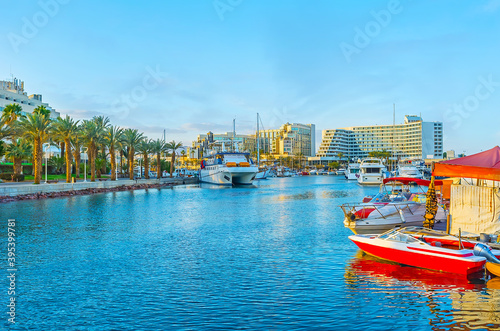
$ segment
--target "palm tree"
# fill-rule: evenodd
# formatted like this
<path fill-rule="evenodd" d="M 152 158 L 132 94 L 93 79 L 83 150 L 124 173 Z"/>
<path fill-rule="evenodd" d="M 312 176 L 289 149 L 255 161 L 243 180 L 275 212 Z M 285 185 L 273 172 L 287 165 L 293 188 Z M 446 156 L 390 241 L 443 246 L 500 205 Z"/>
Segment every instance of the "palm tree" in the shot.
<path fill-rule="evenodd" d="M 337 154 L 338 160 L 339 158 L 339 162 L 341 162 L 344 155 L 342 152 L 338 152 Z"/>
<path fill-rule="evenodd" d="M 134 178 L 134 159 L 135 149 L 140 141 L 143 139 L 143 133 L 139 133 L 137 129 L 129 129 L 131 128 L 124 130 L 124 142 L 127 147 L 128 147 L 128 157 L 129 175 L 129 179 L 133 180 Z"/>
<path fill-rule="evenodd" d="M 100 158 L 96 158 L 95 160 L 97 176 L 99 178 L 101 178 L 102 173 L 101 169 L 106 169 L 107 161 L 106 159 Z"/>
<path fill-rule="evenodd" d="M 14 170 L 14 174 L 21 174 L 22 170 L 22 160 L 30 158 L 32 154 L 32 145 L 25 140 L 21 139 L 17 139 L 7 146 L 5 150 L 5 155 L 7 159 L 11 159 L 13 163 Z"/>
<path fill-rule="evenodd" d="M 98 128 L 98 131 L 102 134 L 103 138 L 106 134 L 106 131 L 110 124 L 110 121 L 108 117 L 102 116 L 95 116 L 93 119 L 96 124 Z M 102 139 L 100 144 L 101 150 L 101 158 L 106 159 L 106 150 L 105 139 Z M 101 167 L 99 167 L 102 174 L 106 172 L 106 163 Z"/>
<path fill-rule="evenodd" d="M 114 181 L 116 180 L 116 148 L 120 148 L 122 143 L 123 137 L 123 129 L 117 126 L 109 126 L 106 131 L 104 138 L 108 146 L 110 154 L 111 168 L 111 180 Z"/>
<path fill-rule="evenodd" d="M 23 116 L 22 113 L 22 107 L 18 104 L 8 104 L 10 105 L 6 105 L 2 112 L 1 118 L 0 119 L 5 125 L 9 125 L 14 122 L 19 118 Z"/>
<path fill-rule="evenodd" d="M 182 147 L 182 142 L 176 143 L 175 140 L 171 141 L 171 142 L 166 144 L 166 148 L 171 151 L 172 151 L 171 155 L 170 172 L 170 178 L 174 177 L 172 175 L 174 169 L 174 165 L 175 159 L 176 150 Z"/>
<path fill-rule="evenodd" d="M 41 105 L 41 106 L 36 107 L 33 112 L 33 114 L 37 114 L 42 115 L 48 117 L 50 117 L 50 110 L 48 110 L 45 106 Z"/>
<path fill-rule="evenodd" d="M 95 171 L 96 147 L 99 140 L 99 135 L 98 128 L 95 122 L 91 120 L 84 120 L 82 123 L 83 130 L 85 138 L 85 142 L 87 149 L 87 153 L 90 160 L 91 172 L 91 181 L 94 182 L 95 180 Z"/>
<path fill-rule="evenodd" d="M 156 168 L 157 166 L 157 179 L 161 179 L 161 153 L 165 152 L 169 148 L 167 142 L 166 144 L 164 140 L 157 139 L 157 140 L 151 142 L 152 152 L 156 154 L 157 163 Z"/>
<path fill-rule="evenodd" d="M 34 172 L 35 176 L 34 183 L 39 185 L 41 178 L 42 150 L 42 145 L 48 138 L 48 133 L 51 127 L 52 123 L 51 119 L 47 116 L 39 112 L 33 112 L 33 114 L 29 114 L 25 117 L 22 117 L 19 122 L 19 126 L 22 131 L 22 137 L 33 140 L 34 168 Z"/>
<path fill-rule="evenodd" d="M 75 178 L 80 178 L 80 172 L 81 154 L 81 150 L 84 145 L 84 135 L 82 134 L 83 126 L 79 124 L 77 131 L 71 138 L 71 144 L 73 148 L 73 154 L 75 162 L 75 167 L 76 169 L 75 174 Z"/>
<path fill-rule="evenodd" d="M 3 139 L 9 138 L 12 134 L 12 131 L 10 127 L 6 125 L 4 125 L 4 122 L 0 120 L 0 141 Z"/>
<path fill-rule="evenodd" d="M 77 133 L 79 121 L 75 121 L 67 115 L 65 118 L 59 118 L 53 123 L 52 133 L 56 136 L 63 140 L 65 148 L 66 146 L 65 153 L 66 175 L 66 183 L 71 183 L 71 169 L 72 161 L 71 142 L 71 138 Z"/>
<path fill-rule="evenodd" d="M 151 140 L 142 139 L 144 140 L 141 140 L 137 147 L 138 152 L 143 156 L 143 160 L 145 177 L 147 179 L 149 179 L 149 155 L 153 150 L 153 143 L 155 143 Z"/>

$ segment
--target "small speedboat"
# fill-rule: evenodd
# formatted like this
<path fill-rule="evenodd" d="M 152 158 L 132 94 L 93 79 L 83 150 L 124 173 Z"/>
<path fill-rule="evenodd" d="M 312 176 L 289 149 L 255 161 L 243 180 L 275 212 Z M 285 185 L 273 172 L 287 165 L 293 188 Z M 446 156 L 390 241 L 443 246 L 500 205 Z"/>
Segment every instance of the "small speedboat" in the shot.
<path fill-rule="evenodd" d="M 494 250 L 482 243 L 467 240 L 439 231 L 418 227 L 408 227 L 404 228 L 395 228 L 377 236 L 373 235 L 352 235 L 348 238 L 355 243 L 361 250 L 370 255 L 383 259 L 406 265 L 427 269 L 465 275 L 470 275 L 483 270 L 487 261 L 500 266 L 500 262 L 497 258 L 500 254 L 500 250 Z"/>

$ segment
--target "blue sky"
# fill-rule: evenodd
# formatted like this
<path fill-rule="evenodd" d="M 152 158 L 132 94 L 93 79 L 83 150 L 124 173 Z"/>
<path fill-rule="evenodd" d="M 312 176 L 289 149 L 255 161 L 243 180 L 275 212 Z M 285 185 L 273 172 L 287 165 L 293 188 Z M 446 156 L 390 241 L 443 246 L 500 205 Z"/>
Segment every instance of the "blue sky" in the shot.
<path fill-rule="evenodd" d="M 350 126 L 392 123 L 392 103 L 396 103 L 396 122 L 401 123 L 405 114 L 421 114 L 425 121 L 444 121 L 445 140 L 444 148 L 472 154 L 499 144 L 500 132 L 497 117 L 500 101 L 500 0 L 456 1 L 364 1 L 248 0 L 84 1 L 68 0 L 0 1 L 0 39 L 0 78 L 10 78 L 10 73 L 25 81 L 27 93 L 41 93 L 45 101 L 60 112 L 80 119 L 102 114 L 110 117 L 114 124 L 141 129 L 151 138 L 159 138 L 165 128 L 168 140 L 180 140 L 187 146 L 199 133 L 232 131 L 232 119 L 236 118 L 238 133 L 254 132 L 256 112 L 260 112 L 264 128 L 276 128 L 285 122 L 314 123 L 318 130 Z"/>

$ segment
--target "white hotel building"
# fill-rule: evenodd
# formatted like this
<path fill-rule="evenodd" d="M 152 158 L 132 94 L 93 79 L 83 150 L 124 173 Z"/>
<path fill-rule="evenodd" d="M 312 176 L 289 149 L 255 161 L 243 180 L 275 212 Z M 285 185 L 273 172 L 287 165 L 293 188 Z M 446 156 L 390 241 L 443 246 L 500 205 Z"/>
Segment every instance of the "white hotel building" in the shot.
<path fill-rule="evenodd" d="M 33 94 L 28 96 L 24 89 L 24 82 L 17 79 L 18 78 L 13 78 L 12 81 L 0 81 L 0 113 L 8 104 L 19 104 L 22 108 L 22 114 L 32 113 L 35 108 L 42 105 L 46 107 L 50 112 L 50 118 L 57 118 L 60 114 L 57 112 L 46 103 L 42 102 L 42 94 Z"/>
<path fill-rule="evenodd" d="M 403 124 L 366 126 L 351 127 L 328 130 L 323 130 L 322 135 L 322 141 L 318 151 L 316 157 L 308 158 L 310 164 L 327 164 L 333 161 L 337 161 L 339 153 L 343 153 L 343 159 L 347 158 L 355 161 L 361 158 L 367 157 L 369 152 L 376 151 L 387 151 L 391 152 L 393 157 L 400 159 L 424 159 L 441 158 L 443 154 L 443 129 L 442 122 L 424 122 L 419 116 L 406 115 Z"/>

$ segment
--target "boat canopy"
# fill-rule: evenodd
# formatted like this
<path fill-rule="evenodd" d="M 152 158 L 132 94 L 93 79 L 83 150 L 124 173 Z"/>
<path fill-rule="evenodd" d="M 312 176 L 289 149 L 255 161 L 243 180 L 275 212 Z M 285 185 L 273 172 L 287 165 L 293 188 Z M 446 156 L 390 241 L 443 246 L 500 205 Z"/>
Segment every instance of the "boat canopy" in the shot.
<path fill-rule="evenodd" d="M 470 178 L 500 181 L 500 146 L 496 146 L 489 150 L 461 158 L 435 163 L 434 168 L 433 175 L 436 176 L 451 177 Z"/>
<path fill-rule="evenodd" d="M 407 185 L 414 183 L 420 186 L 429 186 L 431 182 L 430 180 L 425 180 L 416 178 L 404 177 L 393 177 L 391 178 L 386 178 L 383 180 L 383 184 L 386 184 L 392 182 L 397 182 L 402 184 Z M 438 186 L 442 186 L 443 182 L 439 180 L 435 180 L 435 185 Z"/>

